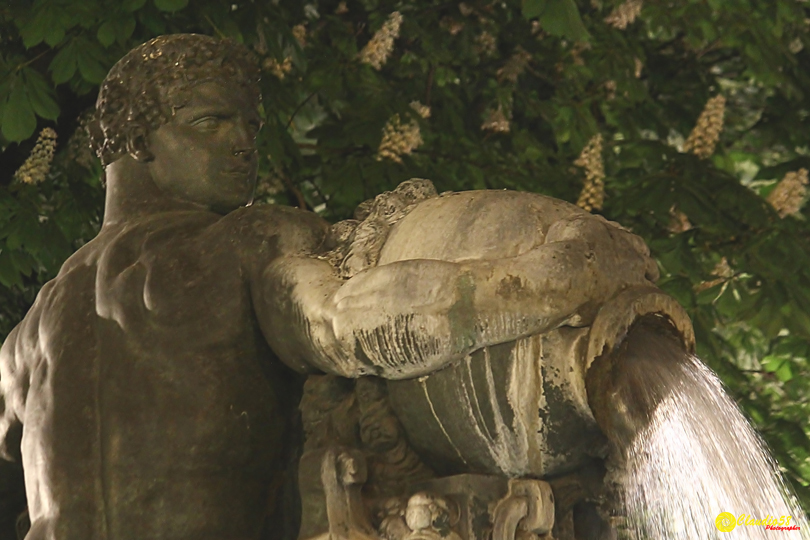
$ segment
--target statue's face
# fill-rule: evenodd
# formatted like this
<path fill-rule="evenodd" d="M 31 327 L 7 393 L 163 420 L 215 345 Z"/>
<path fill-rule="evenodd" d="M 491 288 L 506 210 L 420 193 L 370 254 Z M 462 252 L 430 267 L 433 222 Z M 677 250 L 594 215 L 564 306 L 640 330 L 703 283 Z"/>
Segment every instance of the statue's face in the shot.
<path fill-rule="evenodd" d="M 152 179 L 161 191 L 178 199 L 199 204 L 213 211 L 224 214 L 251 202 L 256 187 L 257 159 L 255 141 L 260 125 L 256 103 L 250 100 L 248 93 L 237 86 L 226 82 L 203 82 L 192 87 L 188 93 L 190 98 L 181 108 L 176 108 L 172 119 L 149 135 L 148 146 L 154 158 L 149 164 Z"/>

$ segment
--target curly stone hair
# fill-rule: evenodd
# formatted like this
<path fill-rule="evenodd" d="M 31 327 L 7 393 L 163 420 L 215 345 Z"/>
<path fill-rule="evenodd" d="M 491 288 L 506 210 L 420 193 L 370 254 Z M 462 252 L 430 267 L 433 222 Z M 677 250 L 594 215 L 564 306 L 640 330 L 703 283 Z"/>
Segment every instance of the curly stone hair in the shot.
<path fill-rule="evenodd" d="M 245 47 L 231 40 L 222 40 L 199 34 L 177 34 L 158 37 L 133 49 L 114 65 L 102 84 L 96 104 L 95 125 L 90 129 L 91 145 L 105 167 L 127 153 L 127 124 L 139 124 L 149 133 L 170 120 L 174 109 L 182 106 L 190 99 L 189 88 L 204 81 L 228 80 L 243 88 L 258 105 L 261 99 L 258 83 L 260 72 L 255 56 Z"/>

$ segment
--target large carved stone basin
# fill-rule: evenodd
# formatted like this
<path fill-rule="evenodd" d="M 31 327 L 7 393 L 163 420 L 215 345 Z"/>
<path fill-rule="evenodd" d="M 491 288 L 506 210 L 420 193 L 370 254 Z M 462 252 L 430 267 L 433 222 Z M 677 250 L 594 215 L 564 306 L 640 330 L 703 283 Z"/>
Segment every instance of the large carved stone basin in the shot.
<path fill-rule="evenodd" d="M 470 472 L 516 476 L 548 477 L 575 469 L 594 456 L 604 456 L 607 446 L 589 406 L 584 377 L 593 360 L 619 343 L 635 320 L 642 316 L 665 317 L 681 336 L 687 349 L 692 349 L 694 340 L 690 321 L 680 305 L 654 287 L 636 287 L 623 292 L 602 307 L 590 325 L 579 327 L 564 326 L 550 332 L 478 350 L 458 363 L 433 374 L 415 379 L 389 382 L 390 399 L 413 447 L 443 474 Z M 541 243 L 548 223 L 573 211 L 571 204 L 533 194 L 506 192 L 476 192 L 455 194 L 424 201 L 393 228 L 382 251 L 379 265 L 406 259 L 437 259 L 457 261 L 515 256 Z"/>
<path fill-rule="evenodd" d="M 514 476 L 545 476 L 568 470 L 603 452 L 605 442 L 588 406 L 581 363 L 571 361 L 582 355 L 587 344 L 588 329 L 565 328 L 546 334 L 481 349 L 460 363 L 421 379 L 389 382 L 390 399 L 411 443 L 418 452 L 430 458 L 429 462 L 441 464 L 446 474 L 467 471 Z"/>
<path fill-rule="evenodd" d="M 688 316 L 672 298 L 651 287 L 640 287 L 626 290 L 604 306 L 591 326 L 579 328 L 563 327 L 548 333 L 481 349 L 457 364 L 425 377 L 388 383 L 391 402 L 414 448 L 441 468 L 443 473 L 475 472 L 520 477 L 549 477 L 578 468 L 593 457 L 605 457 L 607 442 L 594 418 L 585 387 L 585 376 L 593 360 L 618 345 L 635 321 L 642 317 L 655 317 L 666 321 L 681 336 L 685 349 L 691 352 L 694 347 L 694 335 Z"/>

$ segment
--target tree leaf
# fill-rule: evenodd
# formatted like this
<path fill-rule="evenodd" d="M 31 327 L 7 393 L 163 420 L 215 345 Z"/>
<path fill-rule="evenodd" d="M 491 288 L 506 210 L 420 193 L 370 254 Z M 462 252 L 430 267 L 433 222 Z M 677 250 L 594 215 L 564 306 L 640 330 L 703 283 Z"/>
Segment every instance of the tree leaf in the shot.
<path fill-rule="evenodd" d="M 784 361 L 780 366 L 775 372 L 776 377 L 782 382 L 790 381 L 793 377 L 791 366 L 789 361 Z"/>
<path fill-rule="evenodd" d="M 97 32 L 97 37 L 99 41 L 104 47 L 107 47 L 116 41 L 116 26 L 114 22 L 108 20 L 103 23 L 99 28 Z"/>
<path fill-rule="evenodd" d="M 12 88 L 11 82 L 12 78 L 5 78 L 0 84 L 0 119 L 2 119 L 2 115 L 11 92 Z"/>
<path fill-rule="evenodd" d="M 17 286 L 21 286 L 22 284 L 21 276 L 14 266 L 13 262 L 9 254 L 7 249 L 0 249 L 0 283 L 7 287 Z"/>
<path fill-rule="evenodd" d="M 45 38 L 50 26 L 53 22 L 53 14 L 50 10 L 44 9 L 40 9 L 34 15 L 20 30 L 20 34 L 23 39 L 23 44 L 26 48 L 30 48 L 42 42 Z"/>
<path fill-rule="evenodd" d="M 120 5 L 124 10 L 131 13 L 136 11 L 142 8 L 145 4 L 147 0 L 126 0 Z"/>
<path fill-rule="evenodd" d="M 48 29 L 50 30 L 46 33 L 45 40 L 46 44 L 51 47 L 55 47 L 62 42 L 65 37 L 66 33 L 66 29 L 63 25 L 59 24 L 55 24 Z"/>
<path fill-rule="evenodd" d="M 537 18 L 545 31 L 552 35 L 563 37 L 580 42 L 586 42 L 590 40 L 590 36 L 582 21 L 579 11 L 574 0 L 524 0 L 523 7 L 523 14 L 526 19 Z"/>
<path fill-rule="evenodd" d="M 136 27 L 136 23 L 135 19 L 131 17 L 128 17 L 123 20 L 119 22 L 118 27 L 119 33 L 118 40 L 119 38 L 119 43 L 124 44 L 124 42 L 132 36 Z"/>
<path fill-rule="evenodd" d="M 154 35 L 160 35 L 168 32 L 167 22 L 166 21 L 162 14 L 153 10 L 143 10 L 138 13 L 138 19 L 143 26 L 151 33 Z"/>
<path fill-rule="evenodd" d="M 103 67 L 100 61 L 100 51 L 94 43 L 82 41 L 80 47 L 77 46 L 77 62 L 79 70 L 83 78 L 87 81 L 96 84 L 101 83 L 104 79 L 108 71 Z"/>
<path fill-rule="evenodd" d="M 40 73 L 30 68 L 25 68 L 22 73 L 24 79 L 29 100 L 34 111 L 40 117 L 51 120 L 56 120 L 60 113 L 60 109 L 54 99 L 54 94 L 53 90 L 47 83 Z"/>
<path fill-rule="evenodd" d="M 49 65 L 49 69 L 52 73 L 52 79 L 57 84 L 61 84 L 70 80 L 73 76 L 77 68 L 77 63 L 75 41 L 71 41 L 59 51 Z"/>
<path fill-rule="evenodd" d="M 522 5 L 522 13 L 524 18 L 529 19 L 537 18 L 542 14 L 546 7 L 548 0 L 523 0 Z"/>
<path fill-rule="evenodd" d="M 188 0 L 154 0 L 154 4 L 159 10 L 169 12 L 173 12 L 178 11 L 186 7 L 188 3 Z"/>
<path fill-rule="evenodd" d="M 24 251 L 16 250 L 14 251 L 9 251 L 10 257 L 14 266 L 21 275 L 30 276 L 35 266 L 35 262 L 32 256 Z"/>
<path fill-rule="evenodd" d="M 21 30 L 20 34 L 23 38 L 23 43 L 28 49 L 44 41 L 51 47 L 55 47 L 64 39 L 67 28 L 71 27 L 70 17 L 66 16 L 65 11 L 57 6 L 50 6 L 39 9 L 35 14 Z"/>
<path fill-rule="evenodd" d="M 36 128 L 36 118 L 30 104 L 23 82 L 18 78 L 13 84 L 13 88 L 3 111 L 2 126 L 2 133 L 4 137 L 10 141 L 17 142 L 27 139 L 32 135 Z"/>
<path fill-rule="evenodd" d="M 788 358 L 784 356 L 769 355 L 760 360 L 764 370 L 772 373 L 778 371 L 782 365 L 788 362 Z"/>

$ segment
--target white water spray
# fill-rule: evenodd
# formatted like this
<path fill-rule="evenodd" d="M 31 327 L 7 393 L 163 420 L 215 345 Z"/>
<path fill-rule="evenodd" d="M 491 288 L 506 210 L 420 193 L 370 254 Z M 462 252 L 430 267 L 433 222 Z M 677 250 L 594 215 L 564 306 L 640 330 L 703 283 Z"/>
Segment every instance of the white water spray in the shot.
<path fill-rule="evenodd" d="M 726 394 L 718 377 L 698 359 L 673 346 L 673 339 L 643 328 L 630 334 L 608 377 L 611 385 L 607 400 L 613 439 L 624 458 L 624 466 L 617 479 L 623 493 L 628 537 L 633 540 L 715 540 L 810 539 L 810 527 L 804 513 L 784 481 L 766 447 L 732 399 Z M 789 528 L 794 530 L 770 530 L 768 526 Z"/>
<path fill-rule="evenodd" d="M 627 517 L 632 530 L 639 539 L 699 540 L 720 539 L 810 538 L 810 532 L 803 512 L 785 485 L 773 460 L 734 402 L 726 395 L 717 377 L 696 358 L 688 356 L 671 371 L 675 385 L 671 393 L 657 406 L 649 425 L 638 436 L 627 451 L 627 475 L 625 481 Z M 776 525 L 801 527 L 799 531 L 768 531 L 765 524 L 744 524 L 763 519 Z M 732 515 L 720 517 L 720 531 L 717 522 L 718 516 L 725 511 Z"/>

